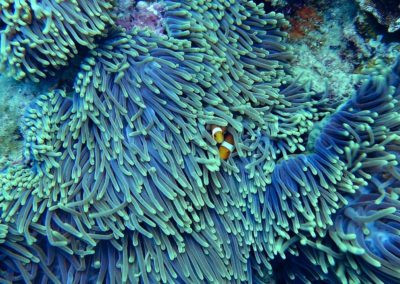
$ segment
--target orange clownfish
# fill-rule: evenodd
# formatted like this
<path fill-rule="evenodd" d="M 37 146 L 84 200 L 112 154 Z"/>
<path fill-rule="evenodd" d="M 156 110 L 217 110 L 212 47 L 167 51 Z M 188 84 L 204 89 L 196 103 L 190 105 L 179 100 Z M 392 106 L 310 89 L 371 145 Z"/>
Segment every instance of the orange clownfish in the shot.
<path fill-rule="evenodd" d="M 222 143 L 224 140 L 224 134 L 226 130 L 226 127 L 222 127 L 214 125 L 211 125 L 212 137 L 213 135 L 214 140 L 218 143 Z"/>
<path fill-rule="evenodd" d="M 226 136 L 225 134 L 224 140 L 220 146 L 219 149 L 219 154 L 221 159 L 226 160 L 228 159 L 230 155 L 234 150 L 235 149 L 234 145 L 234 141 L 233 137 L 229 132 Z"/>

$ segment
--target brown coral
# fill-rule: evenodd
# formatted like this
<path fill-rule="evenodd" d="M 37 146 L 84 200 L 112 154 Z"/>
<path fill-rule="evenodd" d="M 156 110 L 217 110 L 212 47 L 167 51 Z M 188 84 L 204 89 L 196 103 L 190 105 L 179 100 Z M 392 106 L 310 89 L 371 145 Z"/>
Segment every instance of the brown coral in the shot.
<path fill-rule="evenodd" d="M 310 6 L 303 6 L 299 8 L 289 20 L 291 24 L 291 27 L 289 31 L 289 37 L 292 39 L 301 39 L 310 32 L 318 29 L 322 23 L 323 19 L 319 12 L 314 8 Z"/>
<path fill-rule="evenodd" d="M 398 0 L 356 0 L 362 10 L 370 13 L 377 19 L 379 23 L 388 27 L 388 32 L 397 32 L 400 28 L 400 5 Z"/>

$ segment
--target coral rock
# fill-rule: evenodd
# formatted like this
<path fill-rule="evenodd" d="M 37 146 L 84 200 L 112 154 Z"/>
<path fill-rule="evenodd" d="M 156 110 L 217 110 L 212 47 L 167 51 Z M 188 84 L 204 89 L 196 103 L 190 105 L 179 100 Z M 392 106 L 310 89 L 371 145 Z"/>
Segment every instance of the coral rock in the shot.
<path fill-rule="evenodd" d="M 380 24 L 387 26 L 389 32 L 394 32 L 400 29 L 400 5 L 398 0 L 356 0 L 358 3 L 361 9 L 372 14 L 376 18 Z"/>

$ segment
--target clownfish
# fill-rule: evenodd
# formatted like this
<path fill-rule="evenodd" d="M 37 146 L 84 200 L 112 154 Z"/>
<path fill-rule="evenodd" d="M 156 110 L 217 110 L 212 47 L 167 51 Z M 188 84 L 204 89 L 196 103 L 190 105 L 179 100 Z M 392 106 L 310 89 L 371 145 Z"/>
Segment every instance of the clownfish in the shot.
<path fill-rule="evenodd" d="M 235 149 L 234 145 L 234 141 L 233 136 L 229 133 L 225 135 L 224 140 L 219 147 L 219 154 L 221 159 L 226 160 L 228 159 L 230 155 L 234 150 Z"/>
<path fill-rule="evenodd" d="M 226 127 L 222 127 L 214 125 L 211 125 L 211 127 L 212 135 L 215 141 L 220 144 L 221 143 L 224 141 L 224 134 L 226 130 Z"/>

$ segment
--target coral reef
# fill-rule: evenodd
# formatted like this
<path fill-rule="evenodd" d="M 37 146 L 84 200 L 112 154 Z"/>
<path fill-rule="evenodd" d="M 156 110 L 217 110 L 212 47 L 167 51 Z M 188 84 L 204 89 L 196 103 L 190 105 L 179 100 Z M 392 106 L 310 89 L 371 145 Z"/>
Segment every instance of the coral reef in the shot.
<path fill-rule="evenodd" d="M 7 92 L 7 96 L 4 95 L 0 97 L 0 121 L 2 122 L 0 128 L 0 155 L 4 160 L 11 152 L 21 152 L 22 148 L 22 138 L 19 132 L 19 122 L 22 115 L 22 110 L 19 108 L 20 106 L 19 102 L 13 99 L 14 93 Z M 4 168 L 1 165 L 3 161 L 0 161 L 0 168 Z M 20 151 L 15 151 L 17 149 Z"/>
<path fill-rule="evenodd" d="M 347 1 L 340 0 L 330 4 L 317 1 L 322 7 L 313 5 L 310 3 L 292 7 L 289 19 L 292 24 L 289 30 L 289 39 L 292 47 L 295 52 L 295 58 L 292 63 L 291 72 L 296 76 L 300 77 L 300 82 L 304 84 L 310 84 L 309 88 L 316 92 L 329 92 L 331 101 L 344 102 L 354 91 L 359 82 L 359 76 L 354 74 L 355 67 L 359 60 L 353 60 L 354 55 L 349 50 L 350 41 L 345 34 L 355 31 L 352 28 L 355 15 L 355 6 Z M 345 9 L 347 14 L 341 14 L 340 9 Z"/>
<path fill-rule="evenodd" d="M 288 25 L 282 14 L 265 12 L 264 7 L 251 1 L 214 1 L 164 0 L 161 24 L 163 34 L 148 28 L 109 26 L 107 37 L 98 39 L 82 62 L 72 90 L 56 89 L 39 96 L 29 106 L 23 119 L 24 160 L 0 171 L 0 282 L 53 283 L 271 283 L 307 283 L 320 280 L 335 283 L 394 283 L 399 281 L 399 190 L 400 177 L 398 161 L 400 147 L 400 62 L 385 76 L 378 76 L 365 82 L 354 95 L 333 102 L 326 93 L 311 93 L 290 75 L 292 54 L 284 40 L 288 34 L 281 29 Z M 229 155 L 221 156 L 221 145 L 228 147 Z"/>
<path fill-rule="evenodd" d="M 365 15 L 359 11 L 356 2 L 341 0 L 335 1 L 292 1 L 283 10 L 292 25 L 287 32 L 293 37 L 289 37 L 290 45 L 293 49 L 295 58 L 292 62 L 291 72 L 295 76 L 299 76 L 299 82 L 307 85 L 312 90 L 316 92 L 328 92 L 331 100 L 343 103 L 370 74 L 385 74 L 394 62 L 399 54 L 399 43 L 395 40 L 389 38 L 388 34 L 381 34 L 382 31 L 365 19 Z"/>
<path fill-rule="evenodd" d="M 34 84 L 27 82 L 18 82 L 4 76 L 0 75 L 0 126 L 0 170 L 4 168 L 5 166 L 21 159 L 22 155 L 23 140 L 20 131 L 21 120 L 25 109 L 36 96 L 48 90 L 49 85 L 48 83 Z"/>
<path fill-rule="evenodd" d="M 356 0 L 362 10 L 372 14 L 376 18 L 380 24 L 387 26 L 388 32 L 394 32 L 400 29 L 400 3 L 396 0 Z"/>
<path fill-rule="evenodd" d="M 117 24 L 129 30 L 134 27 L 141 28 L 146 28 L 150 29 L 155 32 L 160 34 L 164 33 L 163 28 L 162 18 L 163 10 L 163 4 L 157 1 L 151 2 L 143 1 L 139 1 L 136 3 L 128 1 L 122 0 L 120 5 L 117 6 Z"/>
<path fill-rule="evenodd" d="M 323 20 L 320 12 L 316 8 L 309 6 L 303 6 L 295 11 L 294 15 L 290 18 L 290 22 L 291 26 L 289 32 L 289 38 L 293 40 L 297 40 L 303 38 L 307 34 L 313 31 L 318 29 L 321 24 Z"/>
<path fill-rule="evenodd" d="M 379 36 L 374 40 L 372 39 L 367 42 L 359 42 L 358 48 L 362 48 L 367 50 L 367 57 L 363 57 L 363 64 L 361 64 L 353 71 L 356 73 L 366 75 L 374 75 L 385 74 L 387 73 L 400 54 L 400 43 L 396 42 L 392 42 L 388 44 L 383 44 L 383 36 Z"/>

